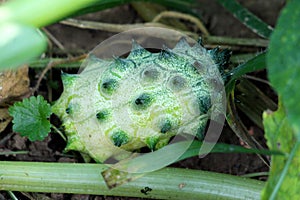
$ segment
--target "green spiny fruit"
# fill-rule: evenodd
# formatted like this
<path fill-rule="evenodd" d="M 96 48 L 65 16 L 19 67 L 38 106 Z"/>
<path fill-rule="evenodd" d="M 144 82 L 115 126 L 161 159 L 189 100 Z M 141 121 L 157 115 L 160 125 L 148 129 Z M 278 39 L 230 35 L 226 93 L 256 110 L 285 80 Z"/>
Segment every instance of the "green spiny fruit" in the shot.
<path fill-rule="evenodd" d="M 135 42 L 129 55 L 126 59 L 122 58 L 116 58 L 112 61 L 101 60 L 93 56 L 89 56 L 88 65 L 82 73 L 74 75 L 62 73 L 64 91 L 52 108 L 54 113 L 62 120 L 68 139 L 66 150 L 76 150 L 89 155 L 97 161 L 103 162 L 109 157 L 125 154 L 125 151 L 134 151 L 146 146 L 153 151 L 166 145 L 172 137 L 178 134 L 192 134 L 202 138 L 208 117 L 207 113 L 211 107 L 211 94 L 214 89 L 212 79 L 217 79 L 216 71 L 222 73 L 223 66 L 227 64 L 230 55 L 229 51 L 207 50 L 201 46 L 200 42 L 191 48 L 185 39 L 181 39 L 172 50 L 165 47 L 160 53 L 150 53 Z"/>

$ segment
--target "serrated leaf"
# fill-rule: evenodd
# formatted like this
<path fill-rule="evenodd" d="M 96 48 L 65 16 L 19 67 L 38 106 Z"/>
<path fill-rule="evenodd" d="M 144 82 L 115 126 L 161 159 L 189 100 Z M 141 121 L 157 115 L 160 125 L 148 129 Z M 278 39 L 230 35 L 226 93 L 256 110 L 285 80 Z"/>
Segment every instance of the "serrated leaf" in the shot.
<path fill-rule="evenodd" d="M 287 117 L 297 136 L 298 141 L 300 141 L 300 106 L 299 102 L 300 96 L 300 53 L 299 49 L 300 39 L 299 29 L 300 23 L 300 0 L 290 0 L 285 8 L 283 9 L 276 28 L 271 37 L 269 49 L 267 56 L 267 62 L 268 76 L 271 83 L 281 97 L 284 105 L 285 105 Z"/>
<path fill-rule="evenodd" d="M 36 97 L 32 96 L 32 97 L 25 99 L 21 102 L 16 102 L 13 106 L 9 108 L 9 113 L 13 118 L 13 128 L 14 132 L 17 132 L 21 134 L 21 136 L 27 136 L 31 141 L 42 140 L 47 136 L 50 131 L 51 124 L 48 119 L 52 113 L 50 105 L 47 102 L 41 95 Z"/>
<path fill-rule="evenodd" d="M 300 149 L 295 149 L 295 145 L 297 145 L 296 137 L 287 119 L 285 110 L 283 106 L 279 104 L 279 109 L 275 112 L 268 111 L 264 112 L 263 117 L 263 121 L 265 129 L 265 136 L 267 140 L 267 144 L 270 150 L 278 150 L 284 153 L 289 154 L 289 157 L 285 156 L 272 156 L 271 162 L 271 166 L 270 175 L 267 183 L 263 191 L 262 199 L 300 199 L 300 195 L 299 191 L 300 185 L 300 176 L 299 178 L 300 170 Z M 291 162 L 288 164 L 286 163 Z"/>

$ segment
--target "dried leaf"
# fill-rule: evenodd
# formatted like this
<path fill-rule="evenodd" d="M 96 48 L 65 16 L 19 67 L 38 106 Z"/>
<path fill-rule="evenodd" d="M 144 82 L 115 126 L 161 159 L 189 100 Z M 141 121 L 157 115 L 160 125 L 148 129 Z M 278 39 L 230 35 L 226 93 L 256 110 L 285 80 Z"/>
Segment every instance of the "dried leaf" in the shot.
<path fill-rule="evenodd" d="M 8 109 L 6 108 L 0 108 L 0 133 L 5 130 L 5 129 L 10 122 L 11 122 L 12 118 L 9 114 L 8 111 Z"/>
<path fill-rule="evenodd" d="M 8 105 L 14 100 L 21 100 L 23 96 L 29 92 L 29 83 L 30 83 L 28 75 L 28 67 L 22 67 L 17 70 L 13 70 L 2 72 L 0 72 L 0 106 L 4 106 Z"/>

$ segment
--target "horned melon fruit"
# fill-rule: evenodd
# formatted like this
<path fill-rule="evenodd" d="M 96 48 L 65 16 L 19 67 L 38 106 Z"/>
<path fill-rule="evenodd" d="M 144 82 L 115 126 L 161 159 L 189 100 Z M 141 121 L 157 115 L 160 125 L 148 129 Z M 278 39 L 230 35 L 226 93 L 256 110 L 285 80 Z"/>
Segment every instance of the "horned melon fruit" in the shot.
<path fill-rule="evenodd" d="M 70 74 L 62 73 L 62 78 L 64 90 L 61 96 L 52 107 L 53 112 L 62 120 L 68 140 L 66 150 L 76 150 L 89 155 L 98 162 L 103 162 L 111 156 L 117 156 L 127 151 L 135 151 L 143 147 L 147 147 L 153 151 L 167 145 L 171 137 L 180 134 L 191 134 L 202 138 L 208 118 L 207 114 L 211 107 L 211 94 L 214 89 L 212 79 L 218 78 L 217 74 L 228 61 L 230 52 L 225 50 L 221 51 L 217 49 L 206 50 L 199 42 L 191 47 L 183 37 L 172 50 L 166 47 L 159 53 L 151 53 L 133 41 L 131 53 L 125 58 L 115 58 L 110 61 L 99 59 L 92 55 L 88 58 L 88 66 L 79 74 Z"/>

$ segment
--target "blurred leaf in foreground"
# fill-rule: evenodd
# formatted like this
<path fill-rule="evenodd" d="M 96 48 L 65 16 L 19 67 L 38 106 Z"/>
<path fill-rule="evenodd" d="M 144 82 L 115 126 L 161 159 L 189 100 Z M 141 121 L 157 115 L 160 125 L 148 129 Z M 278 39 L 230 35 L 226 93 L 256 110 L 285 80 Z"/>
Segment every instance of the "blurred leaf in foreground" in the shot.
<path fill-rule="evenodd" d="M 21 136 L 27 136 L 31 141 L 42 140 L 47 136 L 50 131 L 51 124 L 48 119 L 52 113 L 51 112 L 51 108 L 47 101 L 41 96 L 36 97 L 32 96 L 32 97 L 25 99 L 21 102 L 16 102 L 13 106 L 9 108 L 9 112 L 12 117 L 13 115 L 13 130 L 16 132 L 21 133 Z"/>
<path fill-rule="evenodd" d="M 300 39 L 299 31 L 300 19 L 300 1 L 296 0 L 290 0 L 282 11 L 277 24 L 276 28 L 271 36 L 269 51 L 267 55 L 267 67 L 269 80 L 274 88 L 277 92 L 281 100 L 278 111 L 272 114 L 264 113 L 264 125 L 269 148 L 273 150 L 279 149 L 290 155 L 285 158 L 272 156 L 271 173 L 267 185 L 263 192 L 263 199 L 300 199 L 300 195 L 299 191 L 300 185 L 300 152 L 299 148 L 300 144 L 300 106 L 299 102 L 300 96 L 299 89 L 300 91 L 300 53 L 299 49 Z"/>
<path fill-rule="evenodd" d="M 43 53 L 46 48 L 47 44 L 47 40 L 38 29 L 32 27 L 19 24 L 15 23 L 0 23 L 0 52 L 1 50 L 0 59 L 0 71 L 4 69 L 10 69 L 18 67 L 20 65 L 30 61 L 39 56 Z"/>
<path fill-rule="evenodd" d="M 286 110 L 287 119 L 294 130 L 299 142 L 300 140 L 300 106 L 299 102 L 300 96 L 300 50 L 299 52 L 300 38 L 299 30 L 300 24 L 300 0 L 290 0 L 285 8 L 283 9 L 274 33 L 271 37 L 269 49 L 267 56 L 267 62 L 268 76 L 271 83 L 281 98 Z"/>

